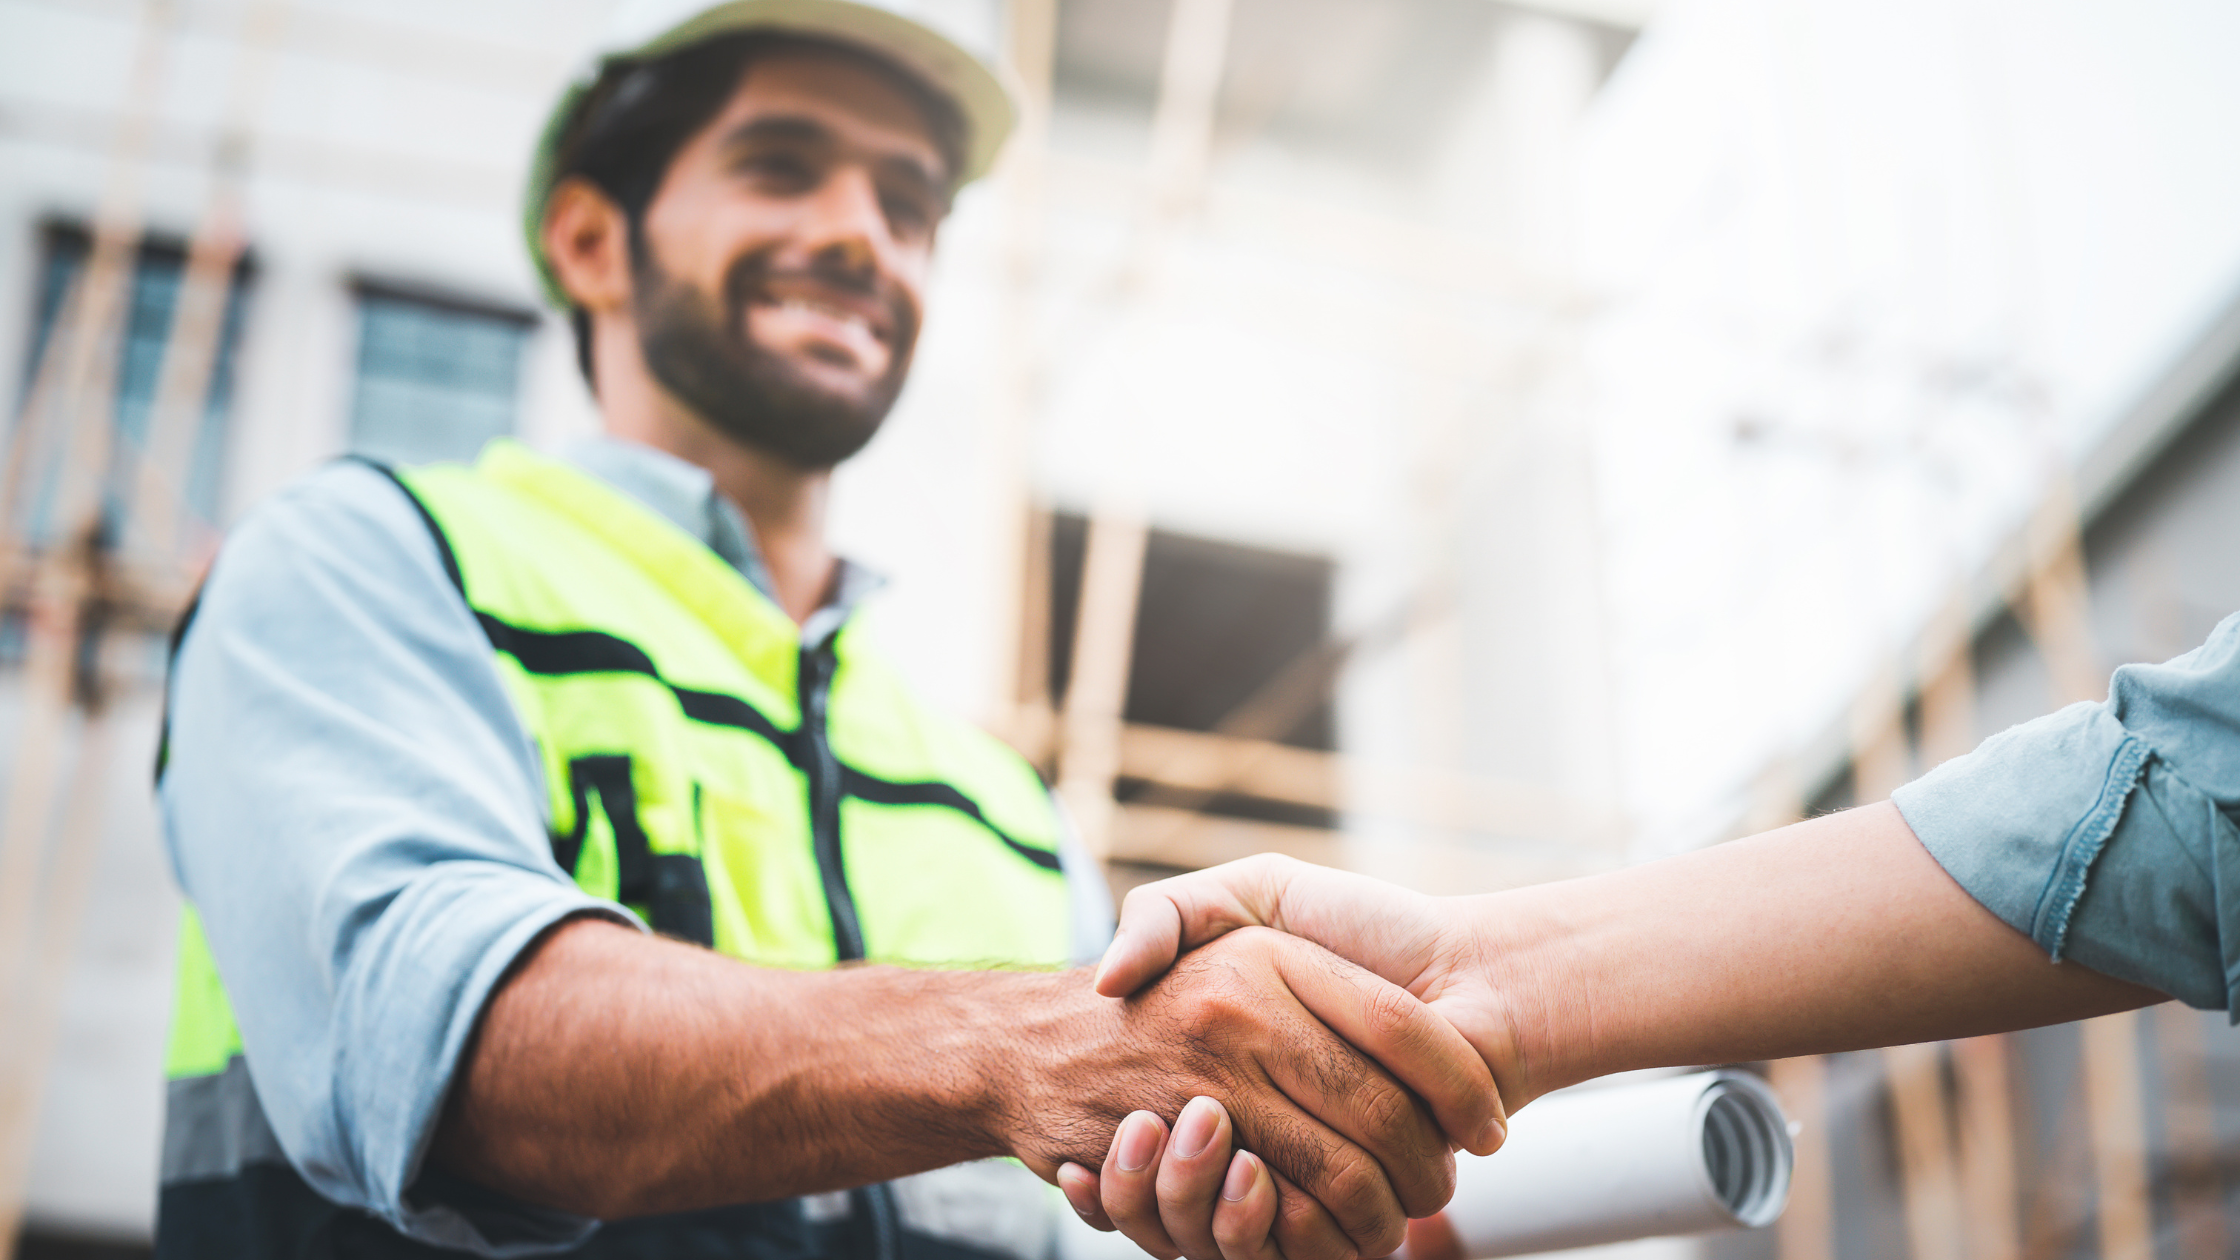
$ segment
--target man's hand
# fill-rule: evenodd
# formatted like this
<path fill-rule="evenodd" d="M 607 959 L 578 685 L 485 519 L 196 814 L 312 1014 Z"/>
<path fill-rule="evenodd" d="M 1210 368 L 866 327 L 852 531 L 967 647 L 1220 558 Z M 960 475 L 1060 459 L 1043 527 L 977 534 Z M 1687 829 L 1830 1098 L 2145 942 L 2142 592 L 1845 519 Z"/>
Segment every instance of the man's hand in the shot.
<path fill-rule="evenodd" d="M 1195 1096 L 1217 1100 L 1236 1121 L 1237 1141 L 1267 1163 L 1277 1239 L 1288 1257 L 1386 1255 L 1401 1243 L 1407 1218 L 1435 1211 L 1453 1192 L 1453 1164 L 1447 1134 L 1462 1133 L 1474 1149 L 1500 1124 L 1499 1100 L 1483 1058 L 1449 1023 L 1396 986 L 1297 937 L 1245 928 L 1189 954 L 1160 981 L 1127 1000 L 1077 1009 L 1066 1003 L 1020 1030 L 1015 1123 L 1004 1144 L 1045 1179 L 1058 1180 L 1063 1164 L 1100 1162 L 1115 1125 L 1137 1107 L 1155 1113 L 1134 1119 L 1111 1157 L 1140 1169 L 1156 1158 L 1142 1143 L 1162 1144 L 1161 1116 L 1178 1115 Z"/>
<path fill-rule="evenodd" d="M 1087 973 L 948 972 L 872 966 L 811 973 L 764 969 L 597 920 L 565 922 L 527 953 L 490 1003 L 453 1087 L 430 1153 L 432 1165 L 522 1200 L 604 1218 L 681 1211 L 847 1188 L 984 1156 L 1012 1154 L 1052 1181 L 1066 1161 L 1101 1162 L 1121 1119 L 1140 1107 L 1170 1118 L 1199 1095 L 1219 1101 L 1235 1124 L 1235 1141 L 1267 1162 L 1279 1243 L 1293 1260 L 1386 1254 L 1401 1241 L 1405 1216 L 1436 1210 L 1453 1190 L 1449 1133 L 1480 1134 L 1501 1113 L 1485 1061 L 1447 1021 L 1396 986 L 1301 939 L 1261 930 L 1229 933 L 1135 996 L 1116 1001 L 1094 993 Z"/>

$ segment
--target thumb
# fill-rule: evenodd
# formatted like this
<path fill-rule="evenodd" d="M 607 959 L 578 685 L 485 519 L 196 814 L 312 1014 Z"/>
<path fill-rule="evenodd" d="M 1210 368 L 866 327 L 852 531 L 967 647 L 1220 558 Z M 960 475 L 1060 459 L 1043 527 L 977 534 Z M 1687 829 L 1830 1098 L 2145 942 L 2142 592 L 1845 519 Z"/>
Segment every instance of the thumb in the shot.
<path fill-rule="evenodd" d="M 1152 885 L 1132 890 L 1125 901 L 1119 925 L 1100 963 L 1094 982 L 1095 992 L 1108 997 L 1124 997 L 1133 993 L 1168 969 L 1180 954 L 1181 916 L 1178 906 L 1163 896 L 1144 898 Z"/>
<path fill-rule="evenodd" d="M 1265 854 L 1134 888 L 1125 899 L 1114 938 L 1101 961 L 1093 987 L 1106 997 L 1127 997 L 1164 973 L 1184 950 L 1195 948 L 1237 928 L 1251 926 L 1281 927 L 1279 909 L 1284 891 L 1303 864 L 1279 855 Z"/>

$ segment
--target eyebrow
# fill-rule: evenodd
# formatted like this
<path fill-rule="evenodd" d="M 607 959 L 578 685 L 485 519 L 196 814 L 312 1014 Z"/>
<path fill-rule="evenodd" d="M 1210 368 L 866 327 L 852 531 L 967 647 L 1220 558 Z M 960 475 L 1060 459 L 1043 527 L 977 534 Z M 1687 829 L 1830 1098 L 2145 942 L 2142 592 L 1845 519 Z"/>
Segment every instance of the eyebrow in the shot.
<path fill-rule="evenodd" d="M 751 118 L 724 135 L 722 147 L 728 150 L 769 142 L 784 142 L 829 145 L 835 144 L 838 138 L 832 129 L 821 121 L 806 115 L 777 114 Z M 939 194 L 946 186 L 946 181 L 940 173 L 915 157 L 902 154 L 890 154 L 877 157 L 875 165 L 921 184 L 929 191 Z"/>

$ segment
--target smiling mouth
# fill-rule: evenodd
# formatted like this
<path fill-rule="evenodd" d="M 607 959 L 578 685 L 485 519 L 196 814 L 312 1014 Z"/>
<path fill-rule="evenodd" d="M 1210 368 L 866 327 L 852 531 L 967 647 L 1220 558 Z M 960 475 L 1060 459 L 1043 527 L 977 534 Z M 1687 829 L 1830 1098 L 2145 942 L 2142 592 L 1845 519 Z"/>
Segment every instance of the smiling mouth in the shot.
<path fill-rule="evenodd" d="M 888 336 L 883 327 L 859 311 L 841 305 L 798 296 L 789 296 L 766 304 L 772 308 L 790 315 L 803 315 L 837 324 L 858 333 L 882 346 L 887 344 Z"/>

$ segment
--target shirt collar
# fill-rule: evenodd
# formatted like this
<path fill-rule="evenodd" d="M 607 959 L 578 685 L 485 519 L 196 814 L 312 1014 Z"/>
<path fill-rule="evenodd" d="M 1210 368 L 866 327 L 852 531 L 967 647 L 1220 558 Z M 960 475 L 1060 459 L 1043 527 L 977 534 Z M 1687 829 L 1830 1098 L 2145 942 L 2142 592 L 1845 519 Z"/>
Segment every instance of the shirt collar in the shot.
<path fill-rule="evenodd" d="M 716 489 L 711 473 L 698 465 L 646 445 L 601 435 L 568 442 L 556 453 L 560 459 L 615 488 L 710 547 L 766 597 L 776 602 L 774 586 L 751 529 L 738 509 Z M 860 602 L 885 584 L 882 576 L 842 556 L 828 601 L 804 625 L 804 641 L 820 641 L 834 632 Z"/>

